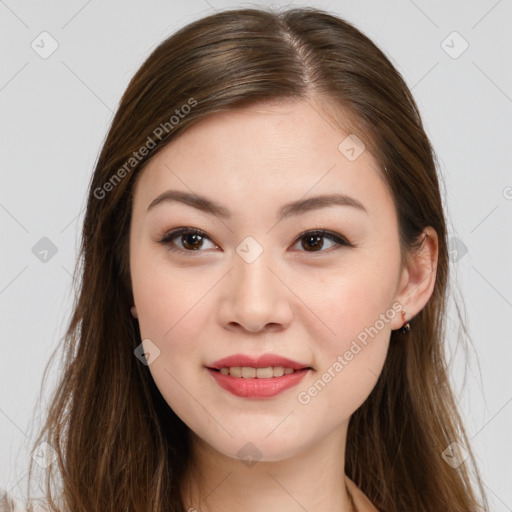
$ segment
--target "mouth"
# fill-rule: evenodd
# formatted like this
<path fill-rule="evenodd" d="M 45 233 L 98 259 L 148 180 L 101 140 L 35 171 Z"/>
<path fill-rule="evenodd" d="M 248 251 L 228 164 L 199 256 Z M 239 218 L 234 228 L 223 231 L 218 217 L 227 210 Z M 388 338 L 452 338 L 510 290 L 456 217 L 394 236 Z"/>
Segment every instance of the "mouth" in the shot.
<path fill-rule="evenodd" d="M 298 362 L 276 354 L 267 353 L 256 357 L 251 355 L 241 354 L 235 354 L 206 365 L 206 369 L 213 378 L 214 382 L 223 389 L 238 397 L 260 399 L 272 397 L 298 384 L 313 368 L 306 364 Z"/>
<path fill-rule="evenodd" d="M 223 390 L 228 392 L 234 396 L 246 399 L 267 399 L 275 396 L 297 385 L 313 369 L 310 367 L 306 367 L 299 369 L 276 367 L 256 368 L 252 367 L 224 367 L 220 369 L 207 368 L 208 372 L 213 379 L 213 382 Z"/>

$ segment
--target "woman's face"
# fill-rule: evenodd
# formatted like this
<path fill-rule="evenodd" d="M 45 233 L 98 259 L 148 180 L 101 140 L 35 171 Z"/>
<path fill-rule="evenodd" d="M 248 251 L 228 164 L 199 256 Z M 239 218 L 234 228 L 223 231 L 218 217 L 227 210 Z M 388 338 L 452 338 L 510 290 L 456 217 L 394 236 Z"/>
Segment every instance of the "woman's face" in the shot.
<path fill-rule="evenodd" d="M 351 414 L 365 401 L 378 379 L 386 356 L 391 331 L 403 325 L 398 300 L 402 277 L 397 219 L 392 198 L 380 176 L 375 159 L 352 137 L 329 124 L 318 106 L 298 102 L 279 106 L 261 105 L 215 115 L 190 128 L 154 157 L 139 177 L 135 190 L 130 235 L 130 262 L 135 309 L 151 374 L 167 403 L 197 436 L 220 452 L 231 457 L 279 460 L 297 454 L 325 438 L 332 430 L 345 431 Z M 215 362 L 234 354 L 257 358 L 265 354 L 271 359 L 252 363 L 253 367 L 283 366 L 273 370 L 211 370 Z M 290 363 L 280 363 L 276 357 L 288 358 L 307 368 L 288 375 Z M 219 366 L 251 366 L 250 362 L 231 362 Z M 182 227 L 188 232 L 172 232 Z"/>

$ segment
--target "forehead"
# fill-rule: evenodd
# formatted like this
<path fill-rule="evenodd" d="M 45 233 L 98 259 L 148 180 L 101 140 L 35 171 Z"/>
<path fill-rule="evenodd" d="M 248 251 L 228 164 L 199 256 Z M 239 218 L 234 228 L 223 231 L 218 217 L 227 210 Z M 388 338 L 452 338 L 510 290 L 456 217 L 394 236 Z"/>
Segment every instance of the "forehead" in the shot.
<path fill-rule="evenodd" d="M 138 178 L 134 203 L 147 207 L 157 195 L 168 189 L 180 190 L 217 199 L 235 214 L 247 209 L 275 204 L 275 209 L 287 202 L 311 195 L 339 192 L 355 197 L 366 205 L 370 213 L 389 206 L 392 201 L 375 159 L 359 140 L 334 124 L 318 105 L 303 100 L 284 103 L 259 104 L 237 110 L 213 114 L 183 132 L 151 160 Z"/>

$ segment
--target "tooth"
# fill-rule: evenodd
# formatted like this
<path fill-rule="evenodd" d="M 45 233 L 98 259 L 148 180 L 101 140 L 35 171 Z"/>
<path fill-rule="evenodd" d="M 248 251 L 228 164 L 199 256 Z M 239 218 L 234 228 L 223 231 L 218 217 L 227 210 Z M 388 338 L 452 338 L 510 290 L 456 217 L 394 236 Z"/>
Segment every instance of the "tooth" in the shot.
<path fill-rule="evenodd" d="M 256 377 L 256 368 L 244 367 L 241 368 L 241 373 L 243 378 L 252 378 Z"/>
<path fill-rule="evenodd" d="M 270 378 L 274 377 L 274 372 L 272 367 L 267 367 L 265 368 L 257 368 L 256 371 L 256 377 L 259 378 Z"/>
<path fill-rule="evenodd" d="M 276 377 L 280 377 L 284 375 L 284 368 L 282 367 L 274 367 L 273 372 L 273 376 Z"/>
<path fill-rule="evenodd" d="M 225 367 L 218 370 L 224 375 L 229 375 L 240 378 L 267 378 L 280 377 L 284 375 L 288 375 L 296 371 L 291 368 L 286 368 L 277 366 L 275 367 L 254 368 L 252 367 Z"/>
<path fill-rule="evenodd" d="M 241 377 L 242 375 L 242 368 L 240 367 L 230 367 L 229 370 L 230 375 L 234 377 Z"/>

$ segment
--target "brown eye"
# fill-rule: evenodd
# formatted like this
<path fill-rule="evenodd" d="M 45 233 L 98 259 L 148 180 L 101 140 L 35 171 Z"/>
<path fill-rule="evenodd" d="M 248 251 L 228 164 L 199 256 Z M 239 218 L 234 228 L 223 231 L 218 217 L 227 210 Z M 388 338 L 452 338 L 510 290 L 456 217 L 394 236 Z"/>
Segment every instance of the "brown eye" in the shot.
<path fill-rule="evenodd" d="M 193 233 L 189 234 L 185 234 L 181 235 L 181 242 L 186 249 L 197 250 L 201 248 L 203 244 L 203 236 Z"/>
<path fill-rule="evenodd" d="M 324 237 L 317 235 L 313 235 L 315 236 L 309 236 L 305 237 L 302 239 L 303 243 L 302 242 L 302 247 L 307 250 L 311 249 L 316 250 L 322 249 L 323 245 L 324 245 L 323 238 Z"/>
<path fill-rule="evenodd" d="M 218 248 L 203 231 L 190 228 L 177 228 L 167 233 L 159 242 L 165 245 L 168 245 L 171 250 L 190 252 L 195 251 L 201 252 L 209 242 L 214 248 Z"/>
<path fill-rule="evenodd" d="M 329 249 L 338 246 L 352 246 L 349 242 L 338 234 L 323 230 L 319 231 L 309 231 L 299 236 L 297 243 L 301 242 L 301 247 L 307 252 L 325 252 L 324 246 L 325 244 L 324 240 L 326 239 L 330 241 L 331 245 L 326 248 Z"/>

